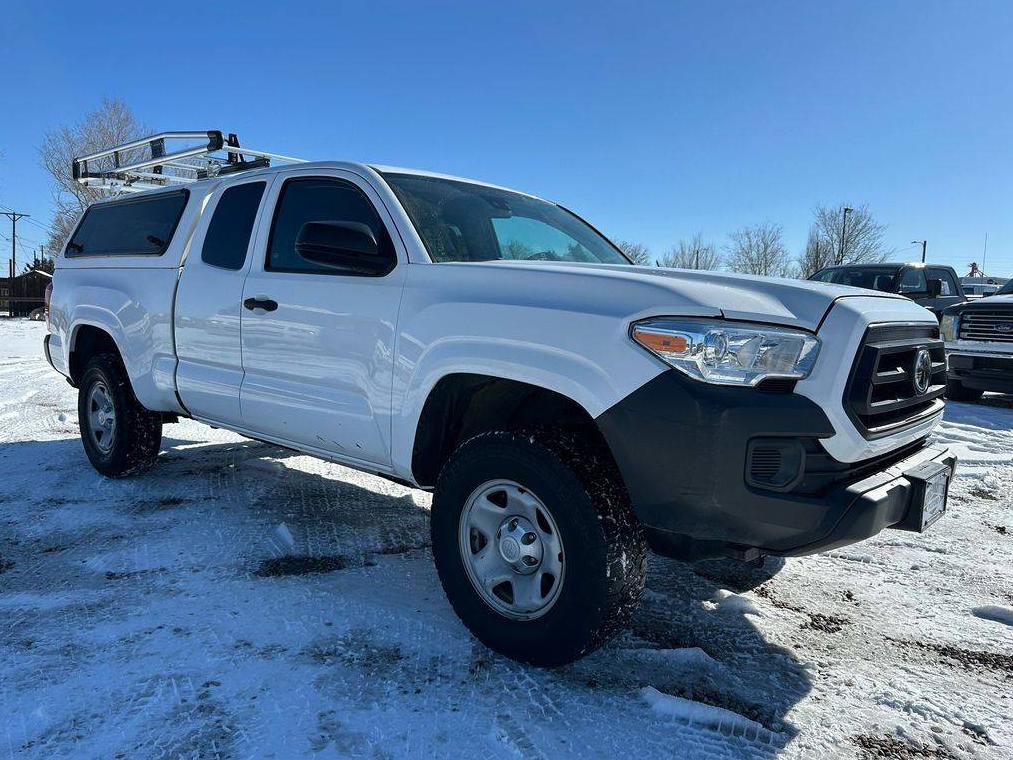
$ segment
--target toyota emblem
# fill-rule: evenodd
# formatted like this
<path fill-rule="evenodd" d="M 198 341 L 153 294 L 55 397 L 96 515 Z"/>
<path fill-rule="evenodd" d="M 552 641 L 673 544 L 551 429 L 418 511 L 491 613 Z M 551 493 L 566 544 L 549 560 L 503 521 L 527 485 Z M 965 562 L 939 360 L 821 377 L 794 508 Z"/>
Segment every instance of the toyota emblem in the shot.
<path fill-rule="evenodd" d="M 916 395 L 924 395 L 928 390 L 931 384 L 932 366 L 932 360 L 929 350 L 925 348 L 920 348 L 916 354 L 913 369 L 913 384 Z"/>

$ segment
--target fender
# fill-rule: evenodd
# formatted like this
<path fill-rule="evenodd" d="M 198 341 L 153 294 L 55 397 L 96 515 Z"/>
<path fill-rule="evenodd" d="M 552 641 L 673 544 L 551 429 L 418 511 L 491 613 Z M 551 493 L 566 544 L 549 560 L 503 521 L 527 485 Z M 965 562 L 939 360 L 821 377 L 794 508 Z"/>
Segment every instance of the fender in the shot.
<path fill-rule="evenodd" d="M 396 402 L 392 419 L 392 464 L 395 471 L 402 478 L 413 481 L 412 462 L 415 438 L 426 403 L 437 384 L 445 377 L 458 374 L 473 374 L 520 382 L 553 391 L 575 402 L 593 418 L 607 409 L 609 399 L 619 400 L 623 395 L 600 367 L 596 367 L 579 357 L 561 357 L 528 345 L 509 360 L 498 357 L 499 347 L 476 344 L 469 345 L 463 343 L 443 346 L 432 352 L 418 369 L 401 399 L 400 409 Z M 525 354 L 531 363 L 524 363 Z"/>
<path fill-rule="evenodd" d="M 535 302 L 526 281 L 531 275 L 520 270 L 516 276 L 502 275 L 498 284 L 479 267 L 444 267 L 437 265 L 411 265 L 399 317 L 392 394 L 391 464 L 398 475 L 411 480 L 411 462 L 419 420 L 430 393 L 442 378 L 457 373 L 476 374 L 516 381 L 551 390 L 575 402 L 594 418 L 665 370 L 664 366 L 629 340 L 627 321 L 610 312 L 561 308 Z M 473 280 L 458 290 L 457 279 Z M 523 294 L 525 303 L 516 303 L 517 293 Z M 483 299 L 475 300 L 475 293 L 484 290 Z"/>
<path fill-rule="evenodd" d="M 174 354 L 171 327 L 171 304 L 178 270 L 165 268 L 140 270 L 103 268 L 92 270 L 78 269 L 64 282 L 72 287 L 60 289 L 59 304 L 54 310 L 54 327 L 61 337 L 60 346 L 53 346 L 61 354 L 57 361 L 69 370 L 71 353 L 75 348 L 80 329 L 86 325 L 100 329 L 109 334 L 118 348 L 135 394 L 142 405 L 153 411 L 184 413 L 176 398 L 174 382 L 176 359 Z"/>

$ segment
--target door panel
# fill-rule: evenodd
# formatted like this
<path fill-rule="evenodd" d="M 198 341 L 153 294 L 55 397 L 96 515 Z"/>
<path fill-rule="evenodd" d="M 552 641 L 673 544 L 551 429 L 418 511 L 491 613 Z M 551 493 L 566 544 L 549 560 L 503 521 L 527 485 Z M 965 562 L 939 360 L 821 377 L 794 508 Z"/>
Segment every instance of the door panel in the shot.
<path fill-rule="evenodd" d="M 330 180 L 342 187 L 328 189 L 325 183 L 297 196 L 292 188 L 310 173 L 291 173 L 272 190 L 271 205 L 277 204 L 268 244 L 256 258 L 244 285 L 243 298 L 277 302 L 277 308 L 271 311 L 255 306 L 241 311 L 244 376 L 241 395 L 241 410 L 245 428 L 281 439 L 322 449 L 349 460 L 390 466 L 390 404 L 396 320 L 403 287 L 404 264 L 382 277 L 354 276 L 303 261 L 291 251 L 299 226 L 306 221 L 364 221 L 373 214 L 372 226 L 389 254 L 404 262 L 403 252 L 395 249 L 387 229 L 393 226 L 369 185 L 353 183 L 353 174 L 315 171 L 312 179 Z"/>
<path fill-rule="evenodd" d="M 251 260 L 249 253 L 260 220 L 259 207 L 268 183 L 262 180 L 230 186 L 212 199 L 195 234 L 177 291 L 174 320 L 177 358 L 176 384 L 179 395 L 187 409 L 195 416 L 225 423 L 240 425 L 242 421 L 239 397 L 243 373 L 240 333 L 243 284 Z"/>

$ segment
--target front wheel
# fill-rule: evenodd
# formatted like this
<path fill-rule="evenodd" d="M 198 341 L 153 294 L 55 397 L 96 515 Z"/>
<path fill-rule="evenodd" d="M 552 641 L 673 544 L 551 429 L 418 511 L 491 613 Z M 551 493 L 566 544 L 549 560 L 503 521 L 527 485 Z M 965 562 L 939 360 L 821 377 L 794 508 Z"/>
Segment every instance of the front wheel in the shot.
<path fill-rule="evenodd" d="M 982 390 L 968 388 L 962 384 L 959 380 L 948 380 L 945 394 L 947 398 L 958 401 L 971 402 L 979 400 L 983 394 Z"/>
<path fill-rule="evenodd" d="M 495 432 L 476 436 L 460 446 L 440 475 L 432 508 L 432 533 L 434 557 L 441 582 L 456 613 L 475 636 L 492 649 L 517 660 L 543 667 L 569 663 L 600 647 L 626 625 L 636 606 L 644 581 L 646 546 L 643 532 L 632 513 L 617 472 L 609 457 L 574 435 L 552 432 Z"/>
<path fill-rule="evenodd" d="M 144 408 L 136 399 L 121 360 L 115 353 L 102 353 L 91 358 L 86 367 L 79 385 L 78 412 L 82 441 L 88 459 L 98 472 L 108 477 L 124 477 L 138 473 L 150 467 L 159 453 L 162 430 L 161 416 Z"/>

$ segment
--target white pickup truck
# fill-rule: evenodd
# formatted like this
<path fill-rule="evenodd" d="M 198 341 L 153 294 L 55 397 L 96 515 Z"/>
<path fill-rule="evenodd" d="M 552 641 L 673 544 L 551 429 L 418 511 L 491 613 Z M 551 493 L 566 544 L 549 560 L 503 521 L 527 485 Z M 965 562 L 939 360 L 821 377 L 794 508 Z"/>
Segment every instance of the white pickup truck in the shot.
<path fill-rule="evenodd" d="M 921 531 L 942 514 L 956 457 L 925 442 L 942 415 L 946 365 L 935 316 L 902 296 L 810 282 L 633 266 L 609 240 L 563 206 L 501 187 L 419 171 L 329 161 L 251 168 L 247 160 L 171 183 L 154 164 L 168 159 L 159 145 L 154 160 L 101 173 L 75 161 L 79 181 L 151 190 L 96 203 L 88 209 L 57 261 L 45 348 L 49 361 L 78 391 L 83 449 L 96 469 L 111 478 L 139 473 L 157 461 L 163 424 L 185 416 L 434 492 L 431 541 L 438 573 L 455 611 L 481 642 L 511 657 L 541 666 L 568 662 L 596 649 L 627 622 L 642 590 L 647 549 L 682 558 L 808 554 L 864 539 L 886 528 Z M 221 148 L 222 135 L 210 131 L 208 149 Z"/>

